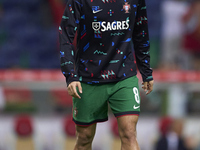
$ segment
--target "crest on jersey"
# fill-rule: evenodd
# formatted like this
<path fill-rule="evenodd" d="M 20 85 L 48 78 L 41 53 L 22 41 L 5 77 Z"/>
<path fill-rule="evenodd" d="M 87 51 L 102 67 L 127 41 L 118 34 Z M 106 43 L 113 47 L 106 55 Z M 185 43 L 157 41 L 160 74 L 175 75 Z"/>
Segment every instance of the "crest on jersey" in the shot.
<path fill-rule="evenodd" d="M 74 114 L 75 118 L 76 116 L 78 113 L 78 112 L 77 108 L 74 108 Z"/>
<path fill-rule="evenodd" d="M 125 13 L 129 13 L 130 8 L 130 4 L 127 3 L 129 2 L 125 2 L 124 6 L 123 4 L 123 8 L 125 11 Z"/>
<path fill-rule="evenodd" d="M 100 29 L 100 22 L 92 22 L 92 28 L 96 31 Z"/>

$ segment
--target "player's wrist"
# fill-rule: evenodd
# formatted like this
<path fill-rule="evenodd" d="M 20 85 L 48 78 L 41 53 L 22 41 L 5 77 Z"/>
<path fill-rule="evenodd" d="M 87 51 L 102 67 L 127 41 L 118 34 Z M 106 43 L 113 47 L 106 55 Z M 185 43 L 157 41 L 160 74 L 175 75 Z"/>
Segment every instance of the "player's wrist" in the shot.
<path fill-rule="evenodd" d="M 71 78 L 67 79 L 66 77 L 67 88 L 68 87 L 70 83 L 75 82 L 80 82 L 78 78 L 78 77 L 73 78 L 75 77 Z"/>

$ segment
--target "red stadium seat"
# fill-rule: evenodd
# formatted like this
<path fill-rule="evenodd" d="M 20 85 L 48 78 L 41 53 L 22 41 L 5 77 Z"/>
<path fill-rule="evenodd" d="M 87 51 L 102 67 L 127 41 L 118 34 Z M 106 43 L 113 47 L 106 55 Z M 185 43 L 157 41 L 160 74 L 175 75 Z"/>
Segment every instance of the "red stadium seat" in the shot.
<path fill-rule="evenodd" d="M 73 117 L 69 116 L 65 118 L 64 123 L 64 130 L 66 135 L 71 137 L 75 137 L 76 133 L 75 124 L 72 120 L 72 118 Z"/>
<path fill-rule="evenodd" d="M 15 125 L 14 123 L 15 127 L 15 131 L 18 136 L 24 137 L 31 136 L 33 132 L 33 127 L 31 118 L 29 116 L 23 115 L 25 116 L 18 116 L 15 120 Z"/>
<path fill-rule="evenodd" d="M 118 127 L 117 120 L 116 118 L 113 118 L 111 128 L 112 126 L 112 132 L 114 136 L 119 137 Z"/>

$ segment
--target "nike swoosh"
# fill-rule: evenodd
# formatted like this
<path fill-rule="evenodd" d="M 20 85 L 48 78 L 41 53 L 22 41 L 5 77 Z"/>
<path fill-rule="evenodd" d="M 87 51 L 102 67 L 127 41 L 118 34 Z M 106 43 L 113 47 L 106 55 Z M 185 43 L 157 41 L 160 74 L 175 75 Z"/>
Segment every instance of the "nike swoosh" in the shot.
<path fill-rule="evenodd" d="M 133 108 L 136 109 L 137 109 L 141 106 L 137 106 L 137 108 L 134 104 Z"/>
<path fill-rule="evenodd" d="M 97 13 L 103 10 L 103 9 L 99 10 L 96 10 L 98 11 L 93 10 L 93 13 Z"/>

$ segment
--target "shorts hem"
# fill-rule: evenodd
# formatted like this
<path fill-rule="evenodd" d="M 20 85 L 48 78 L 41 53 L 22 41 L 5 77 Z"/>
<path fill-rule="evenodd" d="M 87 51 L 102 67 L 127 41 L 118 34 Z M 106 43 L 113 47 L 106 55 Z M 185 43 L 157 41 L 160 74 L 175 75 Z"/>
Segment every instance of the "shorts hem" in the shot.
<path fill-rule="evenodd" d="M 73 118 L 74 123 L 78 126 L 89 126 L 99 122 L 104 122 L 108 120 L 108 117 L 104 119 L 98 119 L 88 123 L 81 122 L 77 121 Z"/>
<path fill-rule="evenodd" d="M 126 111 L 128 112 L 123 112 L 114 114 L 116 118 L 129 115 L 135 115 L 139 116 L 140 112 L 138 111 Z"/>

